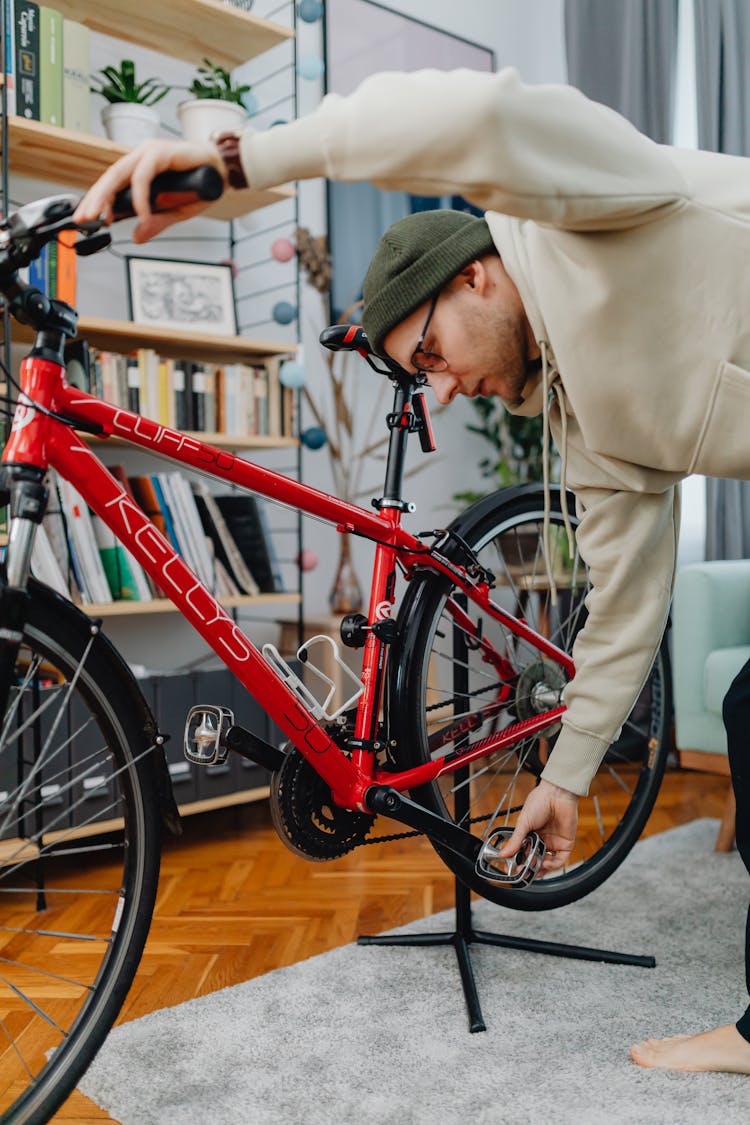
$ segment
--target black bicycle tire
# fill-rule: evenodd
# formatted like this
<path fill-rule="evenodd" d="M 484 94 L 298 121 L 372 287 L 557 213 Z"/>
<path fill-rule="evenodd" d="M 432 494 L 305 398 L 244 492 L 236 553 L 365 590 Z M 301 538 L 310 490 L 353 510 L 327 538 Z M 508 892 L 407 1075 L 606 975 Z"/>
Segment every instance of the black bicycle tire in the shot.
<path fill-rule="evenodd" d="M 2 1114 L 2 1125 L 43 1125 L 63 1104 L 93 1060 L 121 1010 L 138 967 L 149 930 L 158 884 L 161 844 L 161 820 L 158 779 L 153 755 L 138 756 L 147 748 L 155 727 L 147 706 L 122 659 L 100 630 L 96 630 L 89 659 L 79 681 L 81 694 L 90 706 L 99 708 L 98 717 L 109 732 L 115 756 L 131 763 L 125 774 L 131 832 L 123 874 L 123 886 L 129 888 L 111 952 L 99 968 L 94 991 L 73 1022 L 69 1036 L 21 1096 Z M 92 621 L 41 585 L 32 581 L 24 637 L 63 664 L 74 667 L 92 638 Z"/>
<path fill-rule="evenodd" d="M 476 873 L 474 865 L 433 840 L 433 847 L 450 870 L 479 895 L 501 905 L 524 911 L 551 909 L 580 899 L 601 885 L 621 864 L 641 834 L 656 801 L 669 752 L 667 733 L 671 704 L 671 681 L 667 641 L 664 637 L 657 654 L 654 673 L 661 683 L 662 699 L 658 744 L 642 773 L 625 817 L 595 856 L 564 876 L 538 881 L 522 891 L 492 885 Z M 422 699 L 426 680 L 426 665 L 434 623 L 451 584 L 449 580 L 435 576 L 434 572 L 424 571 L 412 581 L 399 613 L 400 652 L 395 673 L 391 709 L 399 755 L 398 768 L 409 769 L 425 762 L 421 709 L 413 701 Z M 525 517 L 538 521 L 543 517 L 543 494 L 539 486 L 533 485 L 501 490 L 470 507 L 451 526 L 472 548 L 500 531 L 503 524 Z M 446 809 L 434 782 L 412 790 L 413 798 L 441 816 Z M 552 518 L 561 518 L 560 489 L 552 489 Z M 571 497 L 570 510 L 575 510 Z"/>

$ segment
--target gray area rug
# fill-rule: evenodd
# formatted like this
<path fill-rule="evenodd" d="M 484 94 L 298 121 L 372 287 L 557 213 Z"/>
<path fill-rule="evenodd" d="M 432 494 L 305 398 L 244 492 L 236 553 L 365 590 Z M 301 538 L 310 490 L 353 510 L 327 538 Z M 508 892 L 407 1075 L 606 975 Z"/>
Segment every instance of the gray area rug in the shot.
<path fill-rule="evenodd" d="M 750 1077 L 713 1074 L 674 1074 L 638 1068 L 629 1060 L 628 1044 L 647 1037 L 694 1032 L 738 1018 L 747 1005 L 743 967 L 744 925 L 750 882 L 738 856 L 713 853 L 717 821 L 703 820 L 643 841 L 609 882 L 582 902 L 544 914 L 525 915 L 482 903 L 474 905 L 475 928 L 656 955 L 657 969 L 621 967 L 477 945 L 472 956 L 488 1032 L 470 1035 L 455 957 L 452 948 L 380 948 L 351 945 L 126 1024 L 114 1030 L 82 1084 L 82 1090 L 124 1125 L 592 1125 L 738 1125 L 750 1121 Z M 453 913 L 446 911 L 404 930 L 452 929 Z"/>

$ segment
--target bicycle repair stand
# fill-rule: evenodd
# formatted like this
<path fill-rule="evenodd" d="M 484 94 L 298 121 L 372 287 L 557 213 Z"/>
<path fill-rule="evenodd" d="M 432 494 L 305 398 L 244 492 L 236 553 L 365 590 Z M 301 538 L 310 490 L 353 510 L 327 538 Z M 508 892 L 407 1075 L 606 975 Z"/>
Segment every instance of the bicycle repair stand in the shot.
<path fill-rule="evenodd" d="M 359 936 L 358 945 L 423 946 L 453 945 L 456 953 L 469 1017 L 469 1029 L 471 1033 L 485 1031 L 486 1027 L 481 1010 L 471 958 L 471 946 L 477 944 L 498 946 L 563 957 L 648 968 L 654 968 L 657 962 L 653 956 L 642 956 L 509 935 L 502 935 L 474 929 L 472 922 L 470 889 L 456 877 L 455 884 L 455 930 L 451 932 L 372 936 Z M 468 813 L 469 785 L 459 783 L 455 795 L 455 819 L 460 822 Z"/>

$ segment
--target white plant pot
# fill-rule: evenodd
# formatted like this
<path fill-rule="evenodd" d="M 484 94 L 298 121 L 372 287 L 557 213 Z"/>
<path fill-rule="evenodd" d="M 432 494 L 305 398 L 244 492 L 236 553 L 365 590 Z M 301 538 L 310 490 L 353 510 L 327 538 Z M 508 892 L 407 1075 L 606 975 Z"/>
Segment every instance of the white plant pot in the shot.
<path fill-rule="evenodd" d="M 237 131 L 243 128 L 248 116 L 244 107 L 235 102 L 218 99 L 198 99 L 179 103 L 177 112 L 183 138 L 192 142 L 206 142 L 215 131 Z"/>
<path fill-rule="evenodd" d="M 145 140 L 156 137 L 160 127 L 160 117 L 153 107 L 137 103 L 123 102 L 121 103 L 109 103 L 101 110 L 101 118 L 109 139 L 123 145 L 134 146 Z"/>

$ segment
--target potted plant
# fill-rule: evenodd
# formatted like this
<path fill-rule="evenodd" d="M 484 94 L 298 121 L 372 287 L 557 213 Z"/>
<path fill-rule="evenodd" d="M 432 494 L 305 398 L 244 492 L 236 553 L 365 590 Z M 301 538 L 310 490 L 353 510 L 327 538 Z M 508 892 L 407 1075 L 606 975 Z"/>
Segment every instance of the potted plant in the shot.
<path fill-rule="evenodd" d="M 190 141 L 204 141 L 209 139 L 212 133 L 222 130 L 237 130 L 242 128 L 248 115 L 243 99 L 250 93 L 250 84 L 236 84 L 226 69 L 205 58 L 188 90 L 193 98 L 180 104 L 177 110 L 183 137 Z"/>
<path fill-rule="evenodd" d="M 120 63 L 119 68 L 110 65 L 103 68 L 94 75 L 95 84 L 90 87 L 91 91 L 103 97 L 108 104 L 102 109 L 101 116 L 108 138 L 121 144 L 134 145 L 157 135 L 160 124 L 158 113 L 153 108 L 169 91 L 170 87 L 153 76 L 140 83 L 136 81 L 134 61 L 127 59 Z"/>

